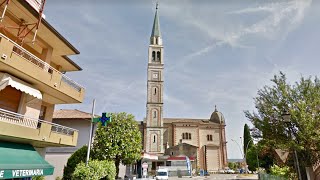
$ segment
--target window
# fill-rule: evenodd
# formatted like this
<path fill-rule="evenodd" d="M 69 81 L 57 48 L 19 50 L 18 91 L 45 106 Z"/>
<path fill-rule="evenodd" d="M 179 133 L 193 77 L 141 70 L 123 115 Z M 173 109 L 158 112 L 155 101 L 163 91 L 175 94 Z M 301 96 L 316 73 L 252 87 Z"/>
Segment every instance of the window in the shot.
<path fill-rule="evenodd" d="M 154 38 L 156 39 L 156 43 L 158 46 L 158 38 Z"/>
<path fill-rule="evenodd" d="M 213 141 L 212 136 L 213 135 L 207 135 L 207 141 Z"/>
<path fill-rule="evenodd" d="M 191 138 L 191 133 L 182 133 L 182 139 L 185 139 L 190 140 Z"/>
<path fill-rule="evenodd" d="M 154 135 L 153 138 L 153 143 L 157 142 L 156 141 L 156 135 Z"/>
<path fill-rule="evenodd" d="M 154 94 L 155 96 L 157 92 L 157 88 L 154 88 Z"/>
<path fill-rule="evenodd" d="M 153 118 L 157 118 L 157 111 L 155 109 L 153 112 Z"/>
<path fill-rule="evenodd" d="M 155 51 L 153 51 L 152 54 L 152 61 L 155 61 Z"/>
<path fill-rule="evenodd" d="M 160 61 L 161 59 L 161 52 L 159 51 L 157 51 L 157 61 Z"/>

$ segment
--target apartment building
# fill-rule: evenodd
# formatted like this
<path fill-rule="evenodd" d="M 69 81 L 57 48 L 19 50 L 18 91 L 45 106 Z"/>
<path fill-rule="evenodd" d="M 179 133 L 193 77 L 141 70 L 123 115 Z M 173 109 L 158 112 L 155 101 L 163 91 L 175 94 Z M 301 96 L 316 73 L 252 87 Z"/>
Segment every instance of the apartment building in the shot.
<path fill-rule="evenodd" d="M 71 44 L 56 30 L 46 21 L 43 11 L 45 8 L 45 0 L 0 0 L 0 48 L 0 179 L 24 178 L 28 178 L 39 175 L 43 176 L 52 175 L 54 170 L 53 166 L 46 162 L 44 158 L 47 147 L 73 147 L 77 145 L 78 135 L 78 130 L 69 127 L 53 123 L 52 122 L 53 113 L 55 105 L 60 104 L 82 103 L 85 91 L 83 87 L 65 75 L 72 71 L 79 71 L 82 69 L 67 56 L 72 55 L 79 54 L 79 51 Z"/>

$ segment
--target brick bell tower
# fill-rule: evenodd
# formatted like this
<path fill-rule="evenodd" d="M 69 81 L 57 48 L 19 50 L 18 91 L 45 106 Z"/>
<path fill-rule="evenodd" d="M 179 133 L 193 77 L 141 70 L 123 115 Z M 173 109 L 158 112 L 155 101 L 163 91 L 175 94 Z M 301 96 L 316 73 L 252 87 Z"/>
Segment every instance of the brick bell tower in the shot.
<path fill-rule="evenodd" d="M 163 55 L 163 47 L 160 29 L 160 26 L 158 12 L 158 5 L 157 3 L 154 19 L 148 52 L 148 58 L 147 81 L 147 92 L 146 115 L 146 129 L 145 150 L 147 153 L 162 154 L 164 153 L 163 130 L 163 75 L 164 66 Z"/>

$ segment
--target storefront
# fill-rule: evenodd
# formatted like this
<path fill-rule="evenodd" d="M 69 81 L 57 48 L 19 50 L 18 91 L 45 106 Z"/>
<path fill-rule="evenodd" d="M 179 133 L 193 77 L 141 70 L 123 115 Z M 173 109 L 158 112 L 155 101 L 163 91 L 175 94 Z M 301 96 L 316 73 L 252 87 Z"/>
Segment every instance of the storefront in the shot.
<path fill-rule="evenodd" d="M 34 148 L 34 147 L 28 144 L 21 144 L 17 143 L 0 141 L 0 179 L 26 179 L 30 178 L 34 176 L 43 176 L 52 175 L 55 168 L 43 159 L 40 155 Z"/>

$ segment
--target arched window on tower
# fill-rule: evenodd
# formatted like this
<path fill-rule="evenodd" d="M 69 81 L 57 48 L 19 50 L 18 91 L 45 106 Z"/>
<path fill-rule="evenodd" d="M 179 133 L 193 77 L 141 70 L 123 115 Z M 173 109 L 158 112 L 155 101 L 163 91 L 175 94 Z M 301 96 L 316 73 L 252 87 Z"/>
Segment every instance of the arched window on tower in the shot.
<path fill-rule="evenodd" d="M 156 135 L 154 135 L 153 138 L 153 143 L 157 142 L 156 141 Z"/>
<path fill-rule="evenodd" d="M 158 37 L 154 38 L 156 39 L 156 45 L 158 45 Z"/>
<path fill-rule="evenodd" d="M 154 95 L 158 94 L 157 93 L 157 88 L 154 88 Z"/>
<path fill-rule="evenodd" d="M 157 61 L 160 61 L 161 59 L 161 52 L 159 51 L 157 51 Z"/>
<path fill-rule="evenodd" d="M 155 61 L 155 57 L 156 55 L 154 50 L 152 53 L 152 61 Z"/>
<path fill-rule="evenodd" d="M 157 111 L 155 109 L 153 112 L 153 118 L 156 118 L 157 116 Z"/>

